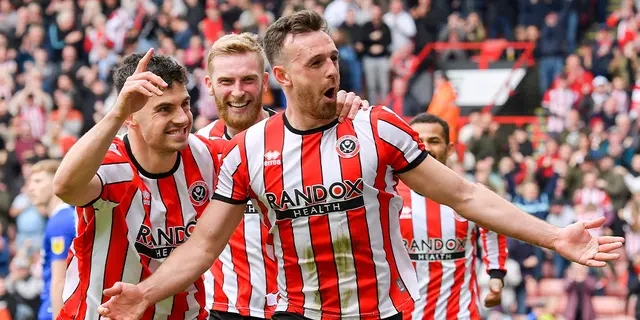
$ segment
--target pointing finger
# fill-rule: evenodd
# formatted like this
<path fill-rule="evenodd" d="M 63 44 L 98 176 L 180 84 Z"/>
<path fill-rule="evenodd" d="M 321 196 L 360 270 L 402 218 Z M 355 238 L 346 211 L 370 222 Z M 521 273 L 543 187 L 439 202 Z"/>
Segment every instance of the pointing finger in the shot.
<path fill-rule="evenodd" d="M 154 53 L 154 49 L 152 48 L 151 47 L 139 62 L 135 71 L 134 74 L 142 73 L 142 72 L 146 71 L 146 68 L 150 60 Z"/>

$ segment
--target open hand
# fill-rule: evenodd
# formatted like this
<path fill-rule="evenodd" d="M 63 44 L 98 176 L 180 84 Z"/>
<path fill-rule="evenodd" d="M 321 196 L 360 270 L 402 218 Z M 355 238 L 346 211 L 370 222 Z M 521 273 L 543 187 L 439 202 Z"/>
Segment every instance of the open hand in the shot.
<path fill-rule="evenodd" d="M 620 237 L 606 236 L 594 237 L 587 230 L 601 228 L 606 219 L 603 217 L 597 219 L 586 221 L 580 221 L 561 229 L 561 230 L 555 242 L 555 250 L 564 257 L 569 260 L 591 267 L 602 267 L 606 266 L 606 261 L 615 260 L 619 258 L 619 254 L 611 252 L 623 246 L 624 238 Z"/>

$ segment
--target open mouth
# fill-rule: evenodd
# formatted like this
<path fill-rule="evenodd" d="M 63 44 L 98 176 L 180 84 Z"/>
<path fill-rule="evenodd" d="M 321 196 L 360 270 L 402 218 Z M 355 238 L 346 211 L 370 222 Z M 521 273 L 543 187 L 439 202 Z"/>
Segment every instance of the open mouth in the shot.
<path fill-rule="evenodd" d="M 248 100 L 249 101 L 241 102 L 228 102 L 227 105 L 232 108 L 240 109 L 245 107 L 249 105 L 250 101 Z"/>
<path fill-rule="evenodd" d="M 333 99 L 335 96 L 336 89 L 334 88 L 330 88 L 324 92 L 324 96 L 328 98 Z"/>
<path fill-rule="evenodd" d="M 170 130 L 165 132 L 166 134 L 172 136 L 176 136 L 183 135 L 187 133 L 187 127 L 183 127 L 185 128 L 181 128 Z"/>

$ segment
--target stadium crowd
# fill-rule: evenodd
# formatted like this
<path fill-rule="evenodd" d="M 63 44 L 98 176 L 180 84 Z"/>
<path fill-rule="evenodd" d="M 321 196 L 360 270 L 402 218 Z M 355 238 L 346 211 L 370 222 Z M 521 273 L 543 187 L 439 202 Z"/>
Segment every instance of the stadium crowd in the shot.
<path fill-rule="evenodd" d="M 32 203 L 24 187 L 32 165 L 42 159 L 61 158 L 74 142 L 108 111 L 116 99 L 111 72 L 124 55 L 154 47 L 158 54 L 170 55 L 189 69 L 189 84 L 196 130 L 217 118 L 216 102 L 208 95 L 204 82 L 207 48 L 225 33 L 248 31 L 261 35 L 276 18 L 306 7 L 323 14 L 331 28 L 331 34 L 340 51 L 342 87 L 366 97 L 373 104 L 385 104 L 408 117 L 424 111 L 437 113 L 451 123 L 453 140 L 461 146 L 450 160 L 450 166 L 468 179 L 483 183 L 527 212 L 560 227 L 575 221 L 603 216 L 608 220 L 600 233 L 626 236 L 623 258 L 596 272 L 570 263 L 559 256 L 521 242 L 509 240 L 509 261 L 502 306 L 483 315 L 489 318 L 501 313 L 548 319 L 561 315 L 568 319 L 589 319 L 626 312 L 628 296 L 640 291 L 640 122 L 637 118 L 640 107 L 640 32 L 640 2 L 624 0 L 618 5 L 605 0 L 420 0 L 416 1 L 328 0 L 259 1 L 237 0 L 132 0 L 28 1 L 0 0 L 0 235 L 0 319 L 31 319 L 37 313 L 42 285 L 41 250 L 47 217 Z M 504 135 L 490 113 L 472 113 L 465 124 L 454 113 L 455 92 L 444 77 L 437 77 L 431 105 L 421 105 L 408 92 L 404 76 L 419 50 L 430 42 L 476 42 L 503 37 L 511 41 L 536 42 L 535 59 L 539 72 L 542 107 L 548 111 L 541 138 L 533 137 L 526 126 Z M 284 95 L 273 80 L 264 98 L 265 104 L 276 109 L 285 107 Z M 436 64 L 453 59 L 468 59 L 468 52 L 461 50 L 440 51 Z M 591 26 L 598 25 L 593 41 L 587 38 Z M 513 60 L 513 52 L 506 50 L 505 58 Z M 486 286 L 488 276 L 479 283 Z"/>

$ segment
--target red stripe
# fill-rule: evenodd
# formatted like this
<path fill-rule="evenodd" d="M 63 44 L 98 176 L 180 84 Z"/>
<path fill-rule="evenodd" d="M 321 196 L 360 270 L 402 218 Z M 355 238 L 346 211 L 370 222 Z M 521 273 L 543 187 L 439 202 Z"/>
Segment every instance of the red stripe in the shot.
<path fill-rule="evenodd" d="M 469 289 L 470 287 L 471 293 L 471 303 L 469 308 L 471 313 L 471 319 L 472 319 L 476 320 L 481 318 L 478 311 L 477 301 L 478 297 L 479 289 L 477 285 L 476 276 L 476 272 L 471 272 L 471 279 Z M 476 265 L 476 255 L 473 255 L 472 267 Z"/>
<path fill-rule="evenodd" d="M 386 178 L 387 165 L 392 164 L 383 162 L 384 160 L 379 158 L 379 161 L 374 186 L 379 192 L 377 197 L 379 204 L 380 220 L 382 232 L 383 246 L 390 273 L 390 279 L 391 281 L 389 293 L 392 303 L 396 309 L 400 311 L 400 306 L 406 303 L 408 300 L 413 301 L 399 273 L 391 243 L 390 228 L 390 212 L 389 203 L 393 195 L 384 191 L 386 188 L 385 176 Z M 389 149 L 393 149 L 399 152 L 394 148 L 390 148 L 388 144 L 381 139 L 376 139 L 376 147 L 379 154 L 390 152 L 394 152 Z M 377 122 L 374 120 L 372 124 L 374 132 L 378 132 Z M 401 155 L 396 158 L 405 158 Z M 393 214 L 399 214 L 399 211 Z M 404 166 L 396 166 L 397 168 Z"/>
<path fill-rule="evenodd" d="M 429 279 L 427 291 L 427 301 L 424 312 L 424 319 L 434 319 L 437 301 L 440 294 L 441 284 L 442 284 L 443 268 L 442 263 L 438 261 L 433 261 L 429 263 Z M 427 227 L 428 238 L 437 239 L 442 238 L 441 223 L 441 215 L 440 204 L 426 198 L 426 205 Z"/>
<path fill-rule="evenodd" d="M 379 312 L 378 307 L 378 287 L 377 278 L 371 245 L 371 237 L 366 216 L 366 209 L 362 208 L 347 212 L 349 231 L 351 238 L 351 251 L 353 255 L 358 291 L 358 298 L 360 314 L 370 314 Z M 340 166 L 343 181 L 357 181 L 357 179 L 362 178 L 360 156 L 349 158 L 340 157 Z M 337 133 L 338 137 L 349 134 L 357 136 L 352 126 L 342 125 L 337 126 Z"/>
<path fill-rule="evenodd" d="M 304 304 L 304 296 L 302 292 L 302 288 L 303 280 L 294 243 L 294 235 L 291 221 L 287 220 L 275 221 L 277 225 L 283 256 L 284 272 L 286 280 L 286 293 L 289 304 L 287 311 L 292 312 L 299 310 Z M 284 140 L 284 124 L 282 115 L 278 115 L 270 118 L 267 122 L 265 128 L 265 132 L 269 132 L 268 140 L 265 137 L 265 147 L 264 152 L 277 151 L 282 155 Z M 283 188 L 283 178 L 282 165 L 263 166 L 265 190 L 273 192 L 279 200 Z"/>
<path fill-rule="evenodd" d="M 507 246 L 507 240 L 506 236 L 499 234 L 497 234 L 498 244 L 499 264 L 499 268 L 506 271 L 506 263 L 508 255 Z"/>
<path fill-rule="evenodd" d="M 211 269 L 214 279 L 214 304 L 212 309 L 214 310 L 226 312 L 228 309 L 229 300 L 223 290 L 222 286 L 224 283 L 224 275 L 222 269 L 222 263 L 220 259 L 216 259 Z"/>
<path fill-rule="evenodd" d="M 410 218 L 399 219 L 401 232 L 404 241 L 409 244 L 414 238 L 413 220 Z M 397 188 L 399 194 L 403 199 L 404 203 L 404 207 L 412 208 L 412 202 L 410 190 L 404 183 L 400 182 Z M 403 319 L 410 320 L 415 309 L 415 305 L 411 303 L 410 307 L 403 312 Z M 416 269 L 416 262 L 412 261 L 413 268 Z"/>
<path fill-rule="evenodd" d="M 250 315 L 249 308 L 252 289 L 250 278 L 250 268 L 246 249 L 245 236 L 245 231 L 244 218 L 243 218 L 232 237 L 233 243 L 229 242 L 229 245 L 233 248 L 232 261 L 234 266 L 234 270 L 237 275 L 237 298 L 236 307 L 239 311 L 241 315 L 248 316 Z"/>
<path fill-rule="evenodd" d="M 316 265 L 321 303 L 321 309 L 325 312 L 332 314 L 340 314 L 341 310 L 340 298 L 340 294 L 338 286 L 338 276 L 336 264 L 336 260 L 333 250 L 333 243 L 330 230 L 328 215 L 314 216 L 309 218 L 310 239 L 314 253 L 314 258 Z M 302 137 L 302 144 L 301 151 L 302 157 L 301 161 L 304 165 L 301 170 L 302 174 L 302 186 L 323 185 L 322 168 L 322 162 L 320 150 L 321 141 L 323 133 L 317 133 L 312 135 L 306 135 Z"/>
<path fill-rule="evenodd" d="M 464 280 L 466 268 L 465 263 L 466 259 L 460 259 L 455 261 L 454 281 L 451 290 L 451 294 L 447 306 L 447 318 L 456 319 L 460 310 L 460 306 L 461 290 Z M 455 219 L 455 233 L 457 239 L 466 239 L 468 231 L 469 225 L 468 221 L 459 221 Z M 474 270 L 470 271 L 474 273 Z"/>

